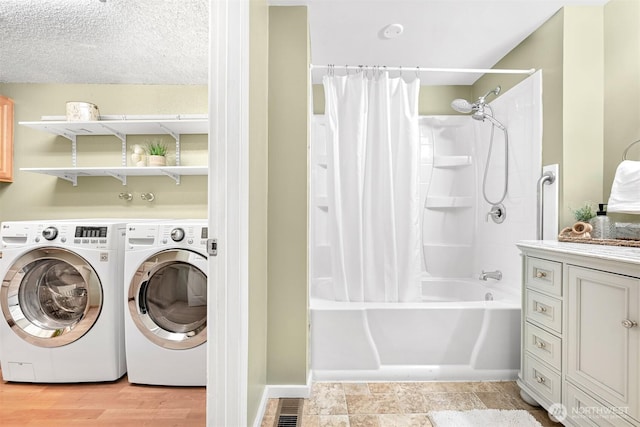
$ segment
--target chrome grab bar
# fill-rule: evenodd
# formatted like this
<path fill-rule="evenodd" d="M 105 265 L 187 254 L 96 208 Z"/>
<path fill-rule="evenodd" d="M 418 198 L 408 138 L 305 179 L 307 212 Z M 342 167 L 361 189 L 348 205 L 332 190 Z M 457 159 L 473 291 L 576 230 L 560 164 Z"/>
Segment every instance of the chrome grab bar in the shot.
<path fill-rule="evenodd" d="M 549 185 L 555 182 L 556 177 L 554 173 L 550 171 L 545 171 L 541 176 L 537 182 L 537 240 L 543 240 L 544 209 L 543 185 Z"/>

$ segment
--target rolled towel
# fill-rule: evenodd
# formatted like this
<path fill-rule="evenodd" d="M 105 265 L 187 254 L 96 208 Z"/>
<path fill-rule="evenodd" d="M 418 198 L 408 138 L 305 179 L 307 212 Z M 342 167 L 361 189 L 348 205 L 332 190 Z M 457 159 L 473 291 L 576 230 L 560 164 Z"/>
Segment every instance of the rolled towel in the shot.
<path fill-rule="evenodd" d="M 625 160 L 618 165 L 612 186 L 607 208 L 607 212 L 613 212 L 635 214 L 640 214 L 640 161 L 635 161 Z"/>

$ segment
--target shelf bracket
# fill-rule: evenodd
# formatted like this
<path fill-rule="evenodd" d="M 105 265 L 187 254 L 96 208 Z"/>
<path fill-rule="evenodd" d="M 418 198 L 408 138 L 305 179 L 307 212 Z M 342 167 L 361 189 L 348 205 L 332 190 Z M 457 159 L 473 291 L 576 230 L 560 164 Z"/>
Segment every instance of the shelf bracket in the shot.
<path fill-rule="evenodd" d="M 65 173 L 65 174 L 58 175 L 58 177 L 67 181 L 71 182 L 74 187 L 77 186 L 77 175 L 73 174 L 69 174 Z"/>
<path fill-rule="evenodd" d="M 175 180 L 177 186 L 178 184 L 179 186 L 181 179 L 181 175 L 179 174 L 170 172 L 165 170 L 161 170 L 162 173 Z"/>
<path fill-rule="evenodd" d="M 126 175 L 116 173 L 108 171 L 106 171 L 107 174 L 112 177 L 122 182 L 122 185 L 126 185 L 127 177 Z"/>
<path fill-rule="evenodd" d="M 172 130 L 161 124 L 159 124 L 159 127 L 174 138 L 176 142 L 175 157 L 175 166 L 180 166 L 180 134 L 178 134 L 172 131 Z"/>
<path fill-rule="evenodd" d="M 114 129 L 101 123 L 101 126 L 106 129 L 110 131 L 111 133 L 122 141 L 126 142 L 126 134 L 125 134 Z"/>

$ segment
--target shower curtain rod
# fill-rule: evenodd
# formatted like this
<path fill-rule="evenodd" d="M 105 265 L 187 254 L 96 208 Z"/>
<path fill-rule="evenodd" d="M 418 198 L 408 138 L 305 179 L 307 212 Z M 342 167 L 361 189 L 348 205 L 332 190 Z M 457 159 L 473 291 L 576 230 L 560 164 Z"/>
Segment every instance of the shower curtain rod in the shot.
<path fill-rule="evenodd" d="M 401 72 L 405 71 L 430 72 L 466 73 L 499 74 L 526 74 L 531 75 L 536 71 L 535 68 L 527 69 L 479 69 L 457 68 L 443 68 L 417 67 L 366 66 L 362 65 L 357 66 L 343 65 L 318 65 L 310 64 L 310 69 L 327 69 L 331 68 L 341 70 L 369 70 L 378 68 L 388 71 L 397 71 Z"/>

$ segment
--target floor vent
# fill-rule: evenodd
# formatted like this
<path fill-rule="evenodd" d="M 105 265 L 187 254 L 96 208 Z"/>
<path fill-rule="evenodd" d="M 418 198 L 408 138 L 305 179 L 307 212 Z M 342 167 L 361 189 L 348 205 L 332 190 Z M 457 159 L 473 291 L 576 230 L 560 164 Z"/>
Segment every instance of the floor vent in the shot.
<path fill-rule="evenodd" d="M 301 423 L 303 403 L 303 399 L 293 398 L 281 398 L 279 401 L 275 419 L 275 427 L 299 427 Z"/>

